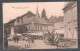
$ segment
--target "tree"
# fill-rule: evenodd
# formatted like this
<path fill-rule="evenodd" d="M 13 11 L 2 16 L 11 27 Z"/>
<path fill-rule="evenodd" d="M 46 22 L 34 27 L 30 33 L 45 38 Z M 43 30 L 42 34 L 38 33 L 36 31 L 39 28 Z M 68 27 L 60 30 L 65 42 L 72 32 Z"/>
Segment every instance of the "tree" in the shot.
<path fill-rule="evenodd" d="M 42 11 L 41 17 L 45 19 L 47 19 L 46 12 L 44 8 Z"/>
<path fill-rule="evenodd" d="M 28 32 L 28 28 L 25 26 L 21 25 L 15 28 L 15 30 L 16 33 L 22 33 L 20 34 L 24 33 L 27 33 Z"/>
<path fill-rule="evenodd" d="M 55 16 L 51 15 L 52 16 L 48 19 L 49 23 L 51 23 L 53 26 L 55 22 Z"/>

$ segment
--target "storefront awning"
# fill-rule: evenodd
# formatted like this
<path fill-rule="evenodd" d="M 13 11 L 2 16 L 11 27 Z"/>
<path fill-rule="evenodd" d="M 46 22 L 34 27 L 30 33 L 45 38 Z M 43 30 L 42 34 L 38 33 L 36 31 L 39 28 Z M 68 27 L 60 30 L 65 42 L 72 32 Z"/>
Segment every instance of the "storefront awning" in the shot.
<path fill-rule="evenodd" d="M 60 34 L 64 34 L 64 30 L 56 30 L 55 32 Z"/>
<path fill-rule="evenodd" d="M 30 35 L 37 35 L 42 36 L 44 34 L 41 32 L 37 33 L 30 33 Z"/>
<path fill-rule="evenodd" d="M 21 34 L 17 34 L 17 36 L 21 36 Z"/>

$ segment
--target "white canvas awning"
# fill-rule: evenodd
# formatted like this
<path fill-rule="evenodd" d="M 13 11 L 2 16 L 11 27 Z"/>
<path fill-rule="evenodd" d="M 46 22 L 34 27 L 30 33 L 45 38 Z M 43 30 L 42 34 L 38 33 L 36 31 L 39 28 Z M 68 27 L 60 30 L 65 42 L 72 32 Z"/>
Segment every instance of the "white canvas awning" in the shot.
<path fill-rule="evenodd" d="M 17 36 L 21 36 L 21 34 L 17 34 Z"/>
<path fill-rule="evenodd" d="M 37 35 L 42 36 L 44 34 L 41 32 L 37 33 L 30 33 L 30 35 Z"/>
<path fill-rule="evenodd" d="M 56 30 L 56 33 L 63 34 L 64 34 L 64 30 Z"/>

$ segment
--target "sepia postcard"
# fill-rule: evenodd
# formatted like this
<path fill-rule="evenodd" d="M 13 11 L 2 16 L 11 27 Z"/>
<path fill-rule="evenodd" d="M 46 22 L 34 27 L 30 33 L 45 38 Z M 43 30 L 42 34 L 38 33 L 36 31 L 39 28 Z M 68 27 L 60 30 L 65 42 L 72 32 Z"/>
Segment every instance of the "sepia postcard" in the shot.
<path fill-rule="evenodd" d="M 78 27 L 77 23 L 78 25 L 77 18 L 77 1 L 69 1 L 61 2 L 57 1 L 59 2 L 13 2 L 9 3 L 11 2 L 6 2 L 2 3 L 3 15 L 3 26 L 4 24 L 3 29 L 4 27 L 3 34 L 3 49 L 8 50 L 17 50 L 22 49 L 20 50 L 25 49 L 69 49 L 78 48 Z"/>

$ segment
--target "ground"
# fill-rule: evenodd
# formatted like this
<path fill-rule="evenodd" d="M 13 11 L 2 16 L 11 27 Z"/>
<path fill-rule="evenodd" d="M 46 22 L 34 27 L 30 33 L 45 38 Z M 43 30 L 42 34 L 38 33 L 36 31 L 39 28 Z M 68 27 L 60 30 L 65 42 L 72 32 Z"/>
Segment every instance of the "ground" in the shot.
<path fill-rule="evenodd" d="M 25 41 L 19 41 L 18 43 L 14 43 L 14 41 L 9 41 L 8 44 L 10 46 L 19 47 L 20 50 L 20 48 L 23 49 L 53 49 L 58 48 L 56 46 L 46 45 L 47 44 L 42 41 L 44 40 L 35 40 L 33 44 L 31 44 L 29 48 L 25 48 Z"/>
<path fill-rule="evenodd" d="M 70 47 L 59 47 L 58 45 L 58 47 L 55 45 L 50 45 L 43 42 L 43 40 L 34 40 L 34 43 L 30 43 L 30 46 L 29 47 L 25 47 L 25 43 L 26 45 L 25 41 L 21 40 L 22 41 L 18 41 L 18 43 L 16 42 L 15 44 L 14 41 L 8 41 L 8 49 L 54 49 L 58 48 L 62 49 L 69 48 L 77 48 L 77 44 L 75 47 L 75 45 Z M 69 45 L 69 43 L 72 43 L 70 42 L 66 44 Z M 61 42 L 60 44 L 62 45 Z"/>

